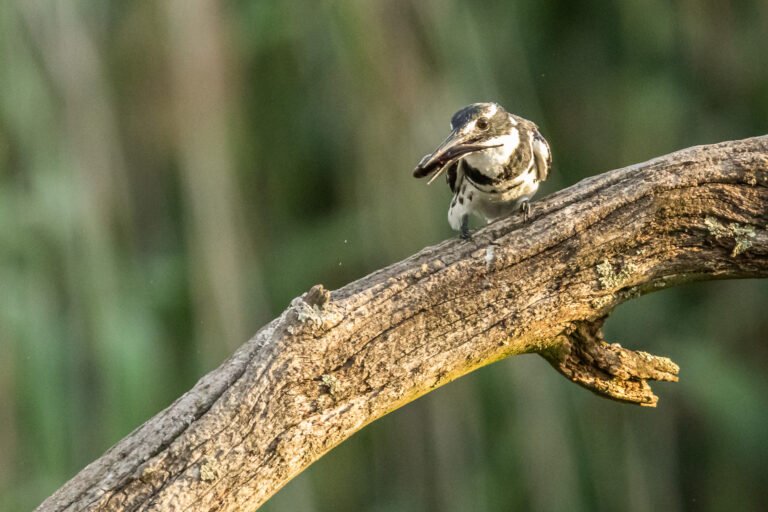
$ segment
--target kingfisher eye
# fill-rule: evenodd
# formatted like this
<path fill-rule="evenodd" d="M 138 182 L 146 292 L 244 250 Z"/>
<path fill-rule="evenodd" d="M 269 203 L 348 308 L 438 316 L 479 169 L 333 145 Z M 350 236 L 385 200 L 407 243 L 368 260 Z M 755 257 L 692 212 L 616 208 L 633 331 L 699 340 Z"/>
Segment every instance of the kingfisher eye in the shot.
<path fill-rule="evenodd" d="M 489 127 L 489 122 L 487 118 L 481 117 L 476 122 L 476 127 L 481 130 L 487 130 Z"/>

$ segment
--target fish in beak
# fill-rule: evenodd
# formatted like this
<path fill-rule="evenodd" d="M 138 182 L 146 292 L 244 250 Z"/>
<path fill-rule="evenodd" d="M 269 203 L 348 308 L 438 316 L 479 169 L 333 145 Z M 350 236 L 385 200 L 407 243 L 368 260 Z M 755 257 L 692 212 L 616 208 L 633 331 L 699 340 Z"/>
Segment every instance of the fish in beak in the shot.
<path fill-rule="evenodd" d="M 478 151 L 501 146 L 497 144 L 490 145 L 479 143 L 480 138 L 475 134 L 463 134 L 457 129 L 452 131 L 450 135 L 443 142 L 432 154 L 425 155 L 413 171 L 413 176 L 417 178 L 421 178 L 432 175 L 428 183 L 431 184 L 444 170 L 467 154 Z"/>

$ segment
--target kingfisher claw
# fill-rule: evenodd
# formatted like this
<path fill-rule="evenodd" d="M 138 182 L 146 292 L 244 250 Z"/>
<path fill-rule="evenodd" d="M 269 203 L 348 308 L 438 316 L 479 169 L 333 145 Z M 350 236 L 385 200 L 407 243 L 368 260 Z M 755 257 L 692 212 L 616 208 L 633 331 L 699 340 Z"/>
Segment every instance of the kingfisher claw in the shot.
<path fill-rule="evenodd" d="M 460 236 L 459 234 L 460 239 L 467 241 L 472 239 L 471 230 L 470 232 L 469 225 L 468 216 L 465 215 L 462 219 L 460 229 Z"/>
<path fill-rule="evenodd" d="M 520 209 L 523 215 L 523 223 L 527 223 L 530 217 L 530 209 L 531 211 L 530 203 L 528 199 L 526 199 L 522 201 L 520 205 Z"/>

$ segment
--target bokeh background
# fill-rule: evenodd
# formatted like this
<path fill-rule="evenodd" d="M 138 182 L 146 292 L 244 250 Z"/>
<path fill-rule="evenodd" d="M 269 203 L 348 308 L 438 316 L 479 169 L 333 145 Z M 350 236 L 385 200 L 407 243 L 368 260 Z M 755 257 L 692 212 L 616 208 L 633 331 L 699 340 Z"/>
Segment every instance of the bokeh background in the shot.
<path fill-rule="evenodd" d="M 452 235 L 445 220 L 449 189 L 411 179 L 411 167 L 445 136 L 452 111 L 473 101 L 493 100 L 538 123 L 553 147 L 555 167 L 540 196 L 588 176 L 693 145 L 768 133 L 768 3 L 763 1 L 381 0 L 290 1 L 268 0 L 66 0 L 5 0 L 0 3 L 0 510 L 29 510 L 91 460 L 173 400 L 316 282 L 333 289 Z M 662 399 L 655 411 L 605 401 L 565 381 L 536 356 L 517 357 L 488 367 L 441 389 L 371 425 L 299 476 L 262 509 L 268 511 L 703 511 L 768 509 L 768 281 L 699 283 L 651 295 L 622 306 L 607 325 L 608 338 L 671 357 L 683 366 L 681 383 L 655 386 Z"/>

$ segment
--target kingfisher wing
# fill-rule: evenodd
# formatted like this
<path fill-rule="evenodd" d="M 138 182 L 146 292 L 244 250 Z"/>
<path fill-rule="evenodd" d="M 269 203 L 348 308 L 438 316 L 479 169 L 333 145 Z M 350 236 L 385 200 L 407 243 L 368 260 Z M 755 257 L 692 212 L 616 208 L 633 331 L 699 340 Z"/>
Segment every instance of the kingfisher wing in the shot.
<path fill-rule="evenodd" d="M 459 174 L 460 170 L 459 167 L 461 161 L 457 161 L 450 165 L 447 170 L 446 175 L 446 180 L 451 190 L 454 194 L 460 185 L 460 178 Z"/>
<path fill-rule="evenodd" d="M 538 131 L 535 131 L 533 138 L 533 151 L 535 162 L 537 178 L 540 182 L 546 180 L 548 176 L 552 161 L 550 148 L 548 143 Z"/>

